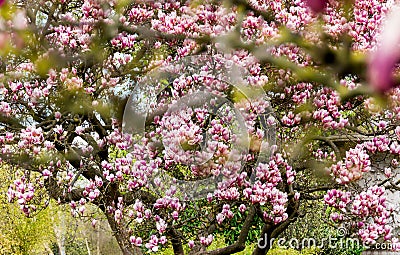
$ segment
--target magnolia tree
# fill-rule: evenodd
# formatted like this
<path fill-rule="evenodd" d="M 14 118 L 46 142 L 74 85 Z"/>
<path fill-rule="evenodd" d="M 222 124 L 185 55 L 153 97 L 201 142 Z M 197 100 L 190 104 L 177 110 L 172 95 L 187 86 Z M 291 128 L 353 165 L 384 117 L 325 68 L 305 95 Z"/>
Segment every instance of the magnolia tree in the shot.
<path fill-rule="evenodd" d="M 398 249 L 393 217 L 395 206 L 386 202 L 387 191 L 400 189 L 396 173 L 400 151 L 400 89 L 396 88 L 396 65 L 399 55 L 398 17 L 387 15 L 396 3 L 384 0 L 326 1 L 311 0 L 277 1 L 166 1 L 39 0 L 1 2 L 0 144 L 2 162 L 14 167 L 14 182 L 8 190 L 8 200 L 16 202 L 28 217 L 55 199 L 60 204 L 68 203 L 74 216 L 95 218 L 84 209 L 88 203 L 95 205 L 103 212 L 124 254 L 155 252 L 164 247 L 172 247 L 175 254 L 233 254 L 260 240 L 266 245 L 256 245 L 253 254 L 267 254 L 271 238 L 276 238 L 293 222 L 306 213 L 301 206 L 312 201 L 322 201 L 329 209 L 331 222 L 348 227 L 348 235 L 359 238 L 366 245 L 387 241 Z M 365 172 L 372 172 L 382 180 L 371 186 L 366 185 Z M 226 246 L 213 250 L 207 249 L 215 238 L 226 238 Z"/>

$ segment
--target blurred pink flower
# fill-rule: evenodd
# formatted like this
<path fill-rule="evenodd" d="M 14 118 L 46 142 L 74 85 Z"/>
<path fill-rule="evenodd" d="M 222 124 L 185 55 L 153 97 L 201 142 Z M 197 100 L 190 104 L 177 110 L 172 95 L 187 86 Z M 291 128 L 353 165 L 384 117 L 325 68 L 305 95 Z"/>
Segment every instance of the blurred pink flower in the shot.
<path fill-rule="evenodd" d="M 0 49 L 4 49 L 8 44 L 10 40 L 10 35 L 4 32 L 1 32 L 0 35 Z M 1 2 L 0 5 L 1 7 Z"/>
<path fill-rule="evenodd" d="M 4 0 L 0 0 L 0 6 L 4 5 L 6 1 Z"/>
<path fill-rule="evenodd" d="M 397 32 L 400 25 L 400 15 L 398 15 L 400 8 L 396 5 L 388 16 L 379 39 L 379 44 L 376 50 L 372 52 L 369 58 L 367 75 L 370 86 L 377 92 L 383 93 L 396 86 L 393 76 L 393 70 L 396 64 L 400 59 L 400 33 Z"/>
<path fill-rule="evenodd" d="M 319 13 L 323 11 L 326 7 L 328 1 L 326 0 L 303 0 L 306 5 L 307 6 L 315 13 Z"/>

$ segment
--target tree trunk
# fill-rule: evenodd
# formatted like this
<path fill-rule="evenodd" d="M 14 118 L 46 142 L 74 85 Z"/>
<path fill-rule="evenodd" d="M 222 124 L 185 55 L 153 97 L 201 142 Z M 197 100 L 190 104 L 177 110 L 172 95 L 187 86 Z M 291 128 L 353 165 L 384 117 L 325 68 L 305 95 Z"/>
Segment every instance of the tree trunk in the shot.
<path fill-rule="evenodd" d="M 168 230 L 168 233 L 171 240 L 172 246 L 173 247 L 174 255 L 184 255 L 184 251 L 181 239 L 175 229 L 173 227 Z"/>
<path fill-rule="evenodd" d="M 252 254 L 253 255 L 266 255 L 272 245 L 274 240 L 279 237 L 280 234 L 286 229 L 287 229 L 290 224 L 296 221 L 299 214 L 298 210 L 300 205 L 299 201 L 291 200 L 287 208 L 287 213 L 288 211 L 289 216 L 287 220 L 277 225 L 270 223 L 266 223 L 263 227 L 259 241 L 257 245 Z"/>
<path fill-rule="evenodd" d="M 123 229 L 122 225 L 118 225 L 114 218 L 114 216 L 106 212 L 105 212 L 108 222 L 111 228 L 119 246 L 121 250 L 124 255 L 141 255 L 143 254 L 140 248 L 136 247 L 133 246 L 129 241 L 129 234 L 125 231 L 127 230 Z"/>
<path fill-rule="evenodd" d="M 252 254 L 253 255 L 263 255 L 267 254 L 267 253 L 271 247 L 271 235 L 273 228 L 270 224 L 265 224 L 262 230 L 261 236 L 260 237 L 257 243 L 257 245 L 255 249 Z"/>
<path fill-rule="evenodd" d="M 100 255 L 100 231 L 99 230 L 95 231 L 97 232 L 97 255 Z"/>

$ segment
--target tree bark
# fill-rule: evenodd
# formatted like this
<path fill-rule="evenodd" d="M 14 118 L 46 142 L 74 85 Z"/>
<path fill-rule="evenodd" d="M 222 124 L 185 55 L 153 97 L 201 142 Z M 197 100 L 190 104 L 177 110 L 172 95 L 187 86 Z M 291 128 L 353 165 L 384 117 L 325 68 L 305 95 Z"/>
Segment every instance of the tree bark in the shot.
<path fill-rule="evenodd" d="M 245 248 L 245 243 L 249 232 L 253 223 L 254 217 L 256 213 L 255 209 L 253 205 L 249 210 L 248 214 L 246 218 L 237 241 L 233 244 L 225 247 L 210 251 L 194 251 L 188 254 L 199 255 L 228 255 L 236 253 L 244 250 Z"/>
<path fill-rule="evenodd" d="M 95 231 L 97 232 L 97 255 L 100 255 L 100 231 L 99 230 Z"/>
<path fill-rule="evenodd" d="M 286 221 L 279 223 L 281 224 L 275 225 L 272 223 L 265 223 L 263 227 L 261 235 L 258 243 L 252 254 L 253 255 L 266 255 L 269 250 L 270 249 L 274 239 L 278 237 L 283 231 L 287 229 L 290 224 L 296 221 L 299 213 L 299 209 L 300 203 L 292 198 L 289 203 L 287 208 L 287 212 L 289 216 Z"/>
<path fill-rule="evenodd" d="M 265 255 L 271 247 L 271 234 L 274 228 L 275 227 L 270 224 L 265 224 L 262 230 L 260 238 L 255 249 L 252 254 L 253 255 Z"/>
<path fill-rule="evenodd" d="M 129 241 L 129 236 L 123 228 L 124 227 L 119 226 L 115 220 L 113 215 L 106 212 L 105 213 L 106 217 L 116 239 L 119 246 L 121 250 L 124 255 L 141 255 L 143 254 L 140 248 L 136 247 L 133 246 Z"/>
<path fill-rule="evenodd" d="M 179 236 L 178 232 L 172 227 L 168 230 L 168 236 L 170 237 L 174 253 L 174 255 L 184 255 L 184 251 L 181 239 Z"/>

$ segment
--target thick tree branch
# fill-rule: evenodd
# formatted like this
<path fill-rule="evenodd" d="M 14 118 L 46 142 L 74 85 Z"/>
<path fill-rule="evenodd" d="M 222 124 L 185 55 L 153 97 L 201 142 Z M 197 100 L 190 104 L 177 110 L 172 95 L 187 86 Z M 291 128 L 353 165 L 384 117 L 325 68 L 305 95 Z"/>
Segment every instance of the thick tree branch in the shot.
<path fill-rule="evenodd" d="M 182 243 L 182 239 L 181 236 L 176 229 L 172 226 L 173 227 L 169 227 L 167 233 L 172 244 L 173 250 L 175 255 L 184 255 L 184 251 Z"/>
<path fill-rule="evenodd" d="M 218 249 L 211 251 L 205 251 L 196 253 L 193 255 L 228 255 L 236 253 L 241 251 L 244 250 L 247 237 L 253 223 L 254 217 L 256 212 L 254 206 L 250 207 L 250 208 L 240 233 L 238 239 L 234 244 Z"/>
<path fill-rule="evenodd" d="M 291 199 L 287 208 L 288 218 L 287 220 L 275 226 L 273 223 L 266 223 L 263 227 L 260 238 L 261 241 L 265 243 L 259 242 L 257 246 L 251 255 L 265 255 L 271 247 L 271 240 L 276 238 L 292 223 L 298 218 L 299 212 L 300 202 L 295 200 Z"/>

